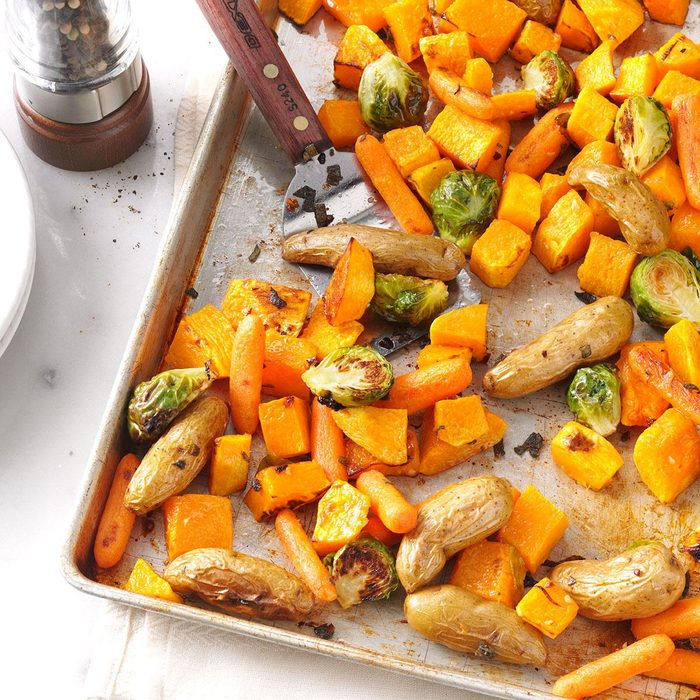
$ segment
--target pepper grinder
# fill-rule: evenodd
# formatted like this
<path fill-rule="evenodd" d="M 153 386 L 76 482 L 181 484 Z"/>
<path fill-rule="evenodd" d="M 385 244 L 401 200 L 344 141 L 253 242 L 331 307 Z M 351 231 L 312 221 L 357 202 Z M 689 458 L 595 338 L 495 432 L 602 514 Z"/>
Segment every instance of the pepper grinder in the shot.
<path fill-rule="evenodd" d="M 15 67 L 14 99 L 23 137 L 33 152 L 46 162 L 63 169 L 81 171 L 102 169 L 122 161 L 138 149 L 148 135 L 153 119 L 149 77 L 140 53 L 131 20 L 130 0 L 7 0 L 6 15 L 11 59 Z"/>

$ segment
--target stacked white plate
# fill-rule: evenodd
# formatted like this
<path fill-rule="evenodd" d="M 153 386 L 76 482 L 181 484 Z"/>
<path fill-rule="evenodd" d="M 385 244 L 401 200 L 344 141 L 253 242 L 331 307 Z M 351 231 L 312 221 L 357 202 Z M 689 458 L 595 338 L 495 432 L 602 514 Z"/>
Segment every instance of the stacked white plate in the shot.
<path fill-rule="evenodd" d="M 34 274 L 36 249 L 33 207 L 27 180 L 18 158 L 4 134 L 0 130 L 0 211 L 2 215 L 2 224 L 0 228 L 0 356 L 5 351 L 18 327 L 28 300 Z"/>

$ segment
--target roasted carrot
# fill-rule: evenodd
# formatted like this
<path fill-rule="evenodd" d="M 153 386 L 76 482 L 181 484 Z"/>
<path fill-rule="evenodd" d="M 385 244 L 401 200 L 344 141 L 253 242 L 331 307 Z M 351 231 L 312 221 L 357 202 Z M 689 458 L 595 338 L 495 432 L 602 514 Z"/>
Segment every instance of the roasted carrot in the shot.
<path fill-rule="evenodd" d="M 674 682 L 687 684 L 700 687 L 700 652 L 677 648 L 663 665 L 651 671 L 643 674 L 651 677 Z"/>
<path fill-rule="evenodd" d="M 505 163 L 505 173 L 514 172 L 523 173 L 538 179 L 556 159 L 568 144 L 567 125 L 570 114 L 573 107 L 573 103 L 565 103 L 547 112 L 514 148 Z"/>
<path fill-rule="evenodd" d="M 682 599 L 663 612 L 651 617 L 632 620 L 632 632 L 637 639 L 657 634 L 664 634 L 673 639 L 688 639 L 700 637 L 700 597 Z"/>
<path fill-rule="evenodd" d="M 388 529 L 377 515 L 371 514 L 368 517 L 368 521 L 361 533 L 371 536 L 380 541 L 388 547 L 392 547 L 400 542 L 402 535 L 395 533 Z"/>
<path fill-rule="evenodd" d="M 233 425 L 238 433 L 253 434 L 257 428 L 259 420 L 258 413 L 262 384 L 262 377 L 265 354 L 265 329 L 261 318 L 251 314 L 243 318 L 239 323 L 234 335 L 231 356 L 229 387 L 230 408 Z"/>
<path fill-rule="evenodd" d="M 277 514 L 275 521 L 275 530 L 285 552 L 302 579 L 309 587 L 315 596 L 322 601 L 330 602 L 338 598 L 328 570 L 324 565 L 314 548 L 310 539 L 293 511 L 289 509 L 284 509 Z"/>
<path fill-rule="evenodd" d="M 332 418 L 332 409 L 320 403 L 317 398 L 312 401 L 311 418 L 311 459 L 322 467 L 330 483 L 339 480 L 348 481 L 348 474 L 344 464 L 345 450 L 345 442 L 343 433 Z"/>
<path fill-rule="evenodd" d="M 675 648 L 672 640 L 665 634 L 656 634 L 636 642 L 585 665 L 563 676 L 556 681 L 552 689 L 555 695 L 571 698 L 582 698 L 596 695 L 636 675 L 644 674 L 664 664 L 671 656 Z"/>
<path fill-rule="evenodd" d="M 700 389 L 691 385 L 686 385 L 673 371 L 670 366 L 658 358 L 651 349 L 642 346 L 632 348 L 629 353 L 628 360 L 630 367 L 635 374 L 659 392 L 672 406 L 692 420 L 695 424 L 700 424 Z"/>
<path fill-rule="evenodd" d="M 418 514 L 417 508 L 409 502 L 397 488 L 381 473 L 375 470 L 368 470 L 360 474 L 356 482 L 356 487 L 370 499 L 371 507 L 383 523 L 390 531 L 401 534 L 412 531 L 416 526 Z"/>
<path fill-rule="evenodd" d="M 437 68 L 430 72 L 429 85 L 436 97 L 444 103 L 455 107 L 470 116 L 484 120 L 493 120 L 496 116 L 496 108 L 489 97 L 470 87 L 458 75 L 447 70 Z"/>
<path fill-rule="evenodd" d="M 110 489 L 98 527 L 93 551 L 96 563 L 103 568 L 109 568 L 116 565 L 121 559 L 126 549 L 128 542 L 136 517 L 135 513 L 124 506 L 124 495 L 132 476 L 140 462 L 139 458 L 132 454 L 127 454 L 118 463 Z"/>
<path fill-rule="evenodd" d="M 674 140 L 677 146 L 678 156 L 678 161 L 685 187 L 688 202 L 696 209 L 700 209 L 700 95 L 688 94 L 675 96 L 672 104 L 674 114 L 676 118 Z"/>
<path fill-rule="evenodd" d="M 453 397 L 461 392 L 471 383 L 472 375 L 470 364 L 462 356 L 438 362 L 424 369 L 419 369 L 397 377 L 387 398 L 376 403 L 377 407 L 388 408 L 402 408 L 407 410 L 410 415 L 434 405 L 437 401 Z"/>
<path fill-rule="evenodd" d="M 370 135 L 363 135 L 356 141 L 355 150 L 358 160 L 402 228 L 405 232 L 429 235 L 433 233 L 433 223 L 416 197 L 409 188 L 398 169 L 388 154 L 384 146 L 374 137 Z"/>

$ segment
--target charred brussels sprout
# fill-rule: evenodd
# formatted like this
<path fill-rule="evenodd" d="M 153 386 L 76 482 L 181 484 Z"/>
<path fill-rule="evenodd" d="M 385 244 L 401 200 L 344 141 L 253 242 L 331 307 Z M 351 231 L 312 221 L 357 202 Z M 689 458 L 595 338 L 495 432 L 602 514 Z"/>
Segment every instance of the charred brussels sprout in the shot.
<path fill-rule="evenodd" d="M 352 346 L 337 349 L 328 355 L 317 365 L 309 369 L 302 375 L 302 379 L 314 395 L 322 399 L 329 399 L 345 407 L 368 405 L 385 396 L 389 391 L 393 383 L 393 372 L 391 364 L 377 352 L 371 348 L 362 346 Z"/>
<path fill-rule="evenodd" d="M 521 69 L 524 90 L 535 90 L 537 106 L 543 109 L 550 109 L 555 107 L 573 94 L 575 83 L 575 75 L 569 64 L 556 53 L 547 49 L 541 52 Z"/>
<path fill-rule="evenodd" d="M 208 364 L 201 368 L 169 370 L 161 373 L 136 387 L 128 407 L 128 428 L 131 439 L 137 443 L 145 443 L 153 441 L 161 435 L 178 414 L 208 388 L 215 377 Z"/>
<path fill-rule="evenodd" d="M 446 308 L 448 299 L 448 289 L 444 282 L 437 280 L 425 280 L 417 277 L 398 274 L 375 274 L 375 295 L 372 301 L 372 308 L 376 313 L 392 322 L 408 323 L 415 326 L 440 314 Z"/>
<path fill-rule="evenodd" d="M 656 98 L 638 95 L 627 98 L 618 109 L 614 126 L 614 138 L 620 154 L 622 164 L 629 171 L 640 177 L 659 161 L 670 148 L 672 141 L 672 128 L 666 108 Z"/>
<path fill-rule="evenodd" d="M 680 320 L 687 319 L 700 331 L 700 278 L 698 272 L 691 262 L 677 251 L 665 250 L 657 255 L 643 259 L 634 269 L 630 283 L 630 294 L 639 316 L 644 321 L 662 328 L 669 328 Z"/>
<path fill-rule="evenodd" d="M 407 63 L 392 53 L 386 53 L 366 67 L 363 72 L 358 89 L 358 99 L 363 120 L 371 127 L 380 132 L 384 132 L 401 127 L 418 124 L 425 113 L 428 96 L 428 92 L 419 74 L 412 70 Z"/>
<path fill-rule="evenodd" d="M 399 586 L 394 555 L 384 544 L 372 537 L 363 537 L 342 547 L 337 553 L 326 556 L 324 562 L 329 570 L 338 595 L 338 602 L 344 609 L 365 601 L 388 599 L 393 591 Z"/>
<path fill-rule="evenodd" d="M 577 421 L 593 429 L 601 435 L 606 436 L 615 432 L 620 419 L 621 412 L 620 383 L 616 373 L 615 367 L 607 363 L 602 363 L 579 369 L 574 376 L 567 393 L 567 402 Z"/>
<path fill-rule="evenodd" d="M 440 237 L 456 244 L 468 255 L 471 251 L 473 245 L 495 217 L 500 193 L 499 184 L 491 177 L 481 173 L 469 171 L 459 171 L 447 174 L 432 193 L 430 198 L 433 211 L 433 219 Z"/>

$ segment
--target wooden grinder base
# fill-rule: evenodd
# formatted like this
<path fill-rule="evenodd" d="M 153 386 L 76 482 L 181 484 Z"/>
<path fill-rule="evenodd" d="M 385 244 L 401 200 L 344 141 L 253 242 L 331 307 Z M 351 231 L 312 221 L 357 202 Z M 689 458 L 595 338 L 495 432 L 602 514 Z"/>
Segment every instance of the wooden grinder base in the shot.
<path fill-rule="evenodd" d="M 68 124 L 47 118 L 35 111 L 20 98 L 15 88 L 15 104 L 23 137 L 31 150 L 44 161 L 62 169 L 76 171 L 98 170 L 112 166 L 126 159 L 140 147 L 149 133 L 153 119 L 153 112 L 150 91 L 150 81 L 148 73 L 144 65 L 142 81 L 138 89 L 122 107 L 97 122 L 82 124 Z"/>

